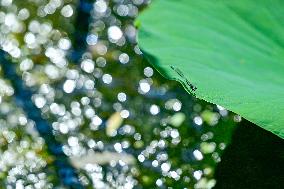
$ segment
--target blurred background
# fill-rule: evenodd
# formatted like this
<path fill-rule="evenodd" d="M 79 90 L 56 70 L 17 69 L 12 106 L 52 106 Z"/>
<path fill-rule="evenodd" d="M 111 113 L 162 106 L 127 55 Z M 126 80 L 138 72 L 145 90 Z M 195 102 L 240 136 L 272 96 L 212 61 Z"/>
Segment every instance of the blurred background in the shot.
<path fill-rule="evenodd" d="M 0 78 L 0 188 L 16 189 L 63 188 L 94 188 L 98 189 L 113 188 L 196 188 L 205 189 L 214 187 L 216 183 L 214 176 L 217 163 L 222 160 L 222 152 L 230 142 L 233 131 L 242 117 L 231 113 L 222 107 L 201 101 L 186 93 L 179 83 L 166 80 L 159 75 L 144 58 L 136 40 L 137 29 L 133 23 L 139 12 L 150 4 L 150 0 L 0 0 Z"/>

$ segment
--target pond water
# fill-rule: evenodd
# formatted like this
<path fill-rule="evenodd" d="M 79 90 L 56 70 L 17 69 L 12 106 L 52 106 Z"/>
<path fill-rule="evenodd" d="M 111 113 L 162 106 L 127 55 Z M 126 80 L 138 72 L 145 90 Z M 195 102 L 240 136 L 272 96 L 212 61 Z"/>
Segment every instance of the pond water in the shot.
<path fill-rule="evenodd" d="M 159 75 L 144 58 L 136 40 L 137 29 L 133 24 L 135 17 L 151 2 L 147 0 L 99 0 L 95 1 L 79 0 L 31 0 L 27 1 L 13 0 L 2 0 L 0 11 L 0 43 L 1 47 L 0 106 L 0 184 L 2 188 L 76 188 L 212 188 L 216 182 L 213 176 L 216 164 L 221 161 L 221 154 L 229 142 L 235 123 L 240 121 L 240 117 L 229 112 L 224 108 L 201 101 L 187 93 L 178 83 L 166 80 Z"/>

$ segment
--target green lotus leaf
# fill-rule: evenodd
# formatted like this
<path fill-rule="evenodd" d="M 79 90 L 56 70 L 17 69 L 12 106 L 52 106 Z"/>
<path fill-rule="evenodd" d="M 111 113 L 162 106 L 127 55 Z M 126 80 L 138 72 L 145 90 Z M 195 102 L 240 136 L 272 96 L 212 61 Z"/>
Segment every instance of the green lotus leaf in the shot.
<path fill-rule="evenodd" d="M 248 120 L 277 135 L 284 139 L 284 1 L 280 0 L 204 0 L 200 1 L 194 0 L 155 0 L 137 19 L 139 26 L 138 43 L 146 56 L 158 71 L 167 78 L 176 80 L 181 82 L 187 91 L 206 101 L 220 105 L 240 115 Z"/>

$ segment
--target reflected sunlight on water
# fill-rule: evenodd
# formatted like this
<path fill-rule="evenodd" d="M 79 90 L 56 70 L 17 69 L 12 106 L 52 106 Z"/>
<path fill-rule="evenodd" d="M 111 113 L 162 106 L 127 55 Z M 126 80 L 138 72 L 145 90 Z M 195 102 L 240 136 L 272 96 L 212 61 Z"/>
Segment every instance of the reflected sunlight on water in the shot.
<path fill-rule="evenodd" d="M 32 101 L 39 110 L 43 119 L 47 121 L 53 131 L 45 135 L 53 135 L 62 146 L 59 150 L 69 157 L 71 165 L 78 171 L 78 177 L 82 185 L 91 188 L 191 188 L 212 188 L 215 183 L 213 176 L 215 164 L 220 161 L 220 154 L 229 141 L 229 137 L 223 137 L 224 126 L 228 133 L 240 119 L 221 107 L 212 105 L 196 99 L 188 94 L 175 82 L 165 80 L 144 60 L 141 52 L 136 43 L 136 29 L 133 25 L 133 21 L 140 10 L 148 4 L 149 0 L 99 0 L 95 1 L 31 0 L 27 2 L 2 0 L 0 11 L 0 47 L 10 55 L 9 61 L 16 66 L 16 73 L 22 79 L 27 89 L 32 92 Z M 26 113 L 22 102 L 27 100 L 13 92 L 20 81 L 5 77 L 5 70 L 1 68 L 0 89 L 0 129 L 3 136 L 0 140 L 0 185 L 9 188 L 65 188 L 56 174 L 60 174 L 60 168 L 54 163 L 57 157 L 52 151 L 47 151 L 51 144 L 43 139 L 40 131 L 34 126 L 40 123 Z M 65 184 L 74 182 L 66 179 Z"/>

